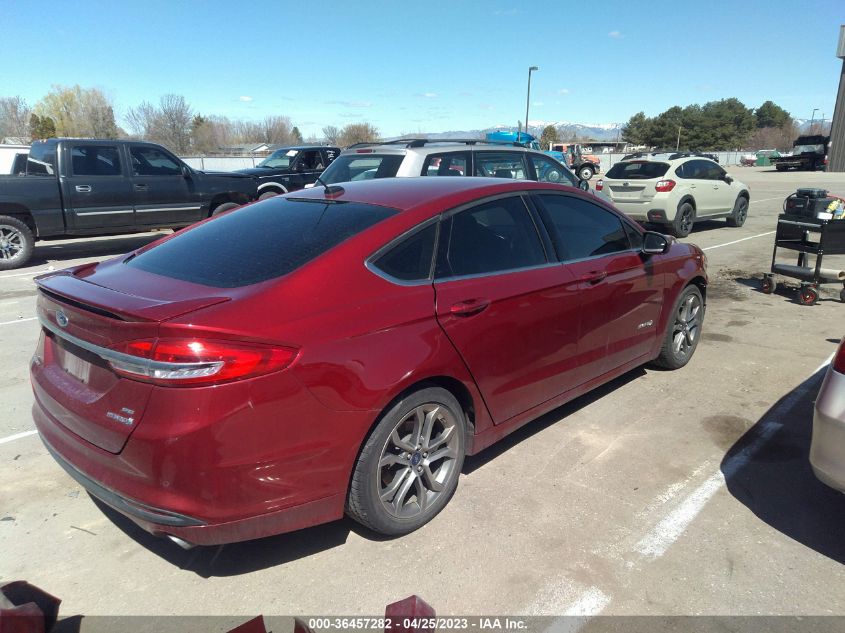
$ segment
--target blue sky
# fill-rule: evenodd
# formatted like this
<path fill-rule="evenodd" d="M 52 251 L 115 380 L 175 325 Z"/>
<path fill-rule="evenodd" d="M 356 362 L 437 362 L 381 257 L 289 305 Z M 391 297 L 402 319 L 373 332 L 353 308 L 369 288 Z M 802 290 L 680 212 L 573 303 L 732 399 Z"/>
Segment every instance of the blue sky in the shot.
<path fill-rule="evenodd" d="M 532 77 L 530 121 L 596 123 L 624 122 L 640 109 L 651 117 L 672 106 L 736 97 L 752 108 L 771 98 L 797 118 L 831 117 L 842 63 L 835 56 L 840 24 L 845 23 L 845 4 L 842 0 L 665 2 L 606 1 L 580 2 L 449 1 L 445 2 L 301 1 L 167 1 L 119 2 L 70 0 L 50 3 L 0 0 L 0 96 L 21 95 L 33 106 L 54 84 L 101 88 L 112 98 L 119 120 L 128 108 L 167 93 L 182 94 L 198 113 L 258 120 L 269 114 L 288 115 L 306 136 L 320 134 L 321 127 L 367 120 L 387 136 L 415 132 L 477 129 L 524 119 L 528 66 L 540 66 Z"/>

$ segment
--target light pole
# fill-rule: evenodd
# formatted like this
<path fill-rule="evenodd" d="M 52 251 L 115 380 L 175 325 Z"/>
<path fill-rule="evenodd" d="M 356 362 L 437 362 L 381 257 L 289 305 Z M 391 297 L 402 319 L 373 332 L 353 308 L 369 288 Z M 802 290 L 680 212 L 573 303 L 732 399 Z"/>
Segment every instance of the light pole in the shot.
<path fill-rule="evenodd" d="M 679 151 L 680 137 L 681 136 L 682 122 L 679 121 L 678 132 L 677 140 L 676 145 L 676 152 Z"/>
<path fill-rule="evenodd" d="M 813 133 L 813 129 L 815 113 L 819 110 L 818 108 L 814 108 L 811 117 L 811 125 L 810 123 L 809 133 L 811 134 Z"/>
<path fill-rule="evenodd" d="M 528 122 L 530 99 L 531 73 L 540 69 L 536 66 L 531 66 L 528 70 L 528 85 L 527 92 L 526 111 L 526 115 L 524 125 L 525 132 L 528 133 Z"/>

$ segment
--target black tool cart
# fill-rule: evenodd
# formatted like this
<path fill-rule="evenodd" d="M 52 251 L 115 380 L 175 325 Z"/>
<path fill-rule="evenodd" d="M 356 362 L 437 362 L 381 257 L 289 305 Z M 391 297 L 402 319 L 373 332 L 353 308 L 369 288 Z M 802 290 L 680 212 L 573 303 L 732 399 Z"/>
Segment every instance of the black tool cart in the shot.
<path fill-rule="evenodd" d="M 845 303 L 845 266 L 834 269 L 823 267 L 824 255 L 845 255 L 845 218 L 843 214 L 843 200 L 822 189 L 799 189 L 785 200 L 783 213 L 779 215 L 772 258 L 771 272 L 763 274 L 762 291 L 770 295 L 776 288 L 776 275 L 799 279 L 801 283 L 797 300 L 803 305 L 811 305 L 817 302 L 819 295 L 819 285 L 823 283 L 836 283 L 844 285 L 839 298 Z M 797 265 L 776 262 L 778 248 L 798 251 Z M 816 255 L 814 265 L 808 264 L 808 254 Z"/>

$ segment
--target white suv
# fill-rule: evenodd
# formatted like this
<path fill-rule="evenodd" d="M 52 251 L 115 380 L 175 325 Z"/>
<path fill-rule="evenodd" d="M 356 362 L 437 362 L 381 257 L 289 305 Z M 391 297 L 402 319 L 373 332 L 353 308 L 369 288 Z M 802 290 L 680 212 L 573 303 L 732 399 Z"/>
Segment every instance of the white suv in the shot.
<path fill-rule="evenodd" d="M 747 218 L 750 198 L 748 187 L 731 176 L 716 162 L 699 154 L 685 153 L 654 153 L 636 155 L 613 165 L 604 178 L 596 182 L 596 189 L 605 193 L 615 206 L 637 221 L 664 225 L 666 231 L 674 236 L 683 237 L 689 234 L 695 221 L 702 219 L 727 218 L 728 226 L 741 227 Z"/>
<path fill-rule="evenodd" d="M 342 152 L 321 175 L 315 186 L 375 178 L 432 176 L 482 176 L 553 182 L 588 189 L 588 182 L 579 180 L 569 168 L 545 153 L 510 144 L 492 143 L 474 139 L 444 140 L 430 139 L 401 139 L 394 141 L 353 145 Z"/>

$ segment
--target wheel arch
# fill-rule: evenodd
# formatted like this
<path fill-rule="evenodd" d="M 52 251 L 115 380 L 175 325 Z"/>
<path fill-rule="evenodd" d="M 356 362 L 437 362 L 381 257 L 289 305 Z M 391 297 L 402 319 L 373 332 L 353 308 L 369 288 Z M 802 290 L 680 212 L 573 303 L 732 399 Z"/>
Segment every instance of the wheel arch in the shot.
<path fill-rule="evenodd" d="M 683 203 L 689 202 L 692 206 L 694 211 L 697 211 L 697 206 L 694 197 L 690 194 L 684 194 L 677 203 L 676 212 L 680 207 Z"/>
<path fill-rule="evenodd" d="M 33 235 L 37 237 L 38 233 L 37 226 L 33 214 L 29 209 L 22 205 L 10 203 L 4 203 L 0 202 L 0 215 L 13 217 L 23 222 L 32 231 Z"/>
<path fill-rule="evenodd" d="M 281 193 L 288 193 L 289 191 L 285 186 L 280 183 L 274 182 L 261 183 L 263 184 L 258 186 L 257 190 L 259 194 L 269 189 L 277 189 L 281 191 Z"/>

